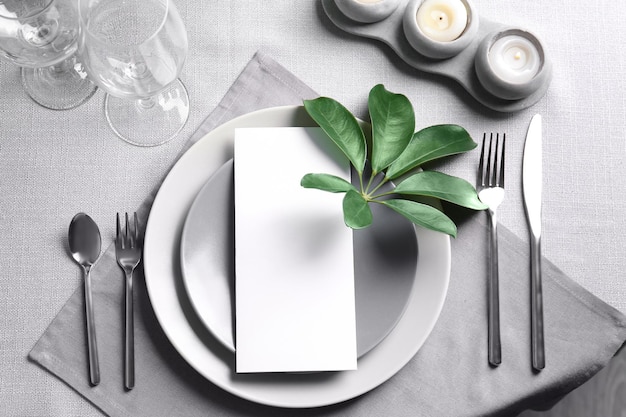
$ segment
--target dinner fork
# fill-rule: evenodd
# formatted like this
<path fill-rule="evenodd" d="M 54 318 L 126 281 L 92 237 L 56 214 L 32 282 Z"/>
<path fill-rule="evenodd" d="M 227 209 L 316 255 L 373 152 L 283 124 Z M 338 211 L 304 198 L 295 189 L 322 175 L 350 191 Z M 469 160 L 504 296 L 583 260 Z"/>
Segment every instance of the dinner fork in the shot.
<path fill-rule="evenodd" d="M 494 142 L 494 134 L 490 133 L 487 155 L 485 155 L 487 138 L 486 132 L 483 139 L 479 164 L 477 185 L 479 199 L 487 206 L 490 220 L 490 244 L 489 257 L 490 261 L 488 279 L 488 360 L 491 365 L 498 366 L 501 362 L 501 348 L 499 300 L 498 246 L 497 237 L 497 210 L 504 198 L 505 134 L 503 134 L 500 143 L 500 134 L 496 133 Z"/>
<path fill-rule="evenodd" d="M 133 213 L 134 220 L 132 228 L 130 227 L 128 213 L 125 214 L 125 226 L 122 230 L 119 213 L 117 213 L 116 241 L 115 242 L 117 262 L 123 270 L 125 274 L 126 287 L 125 296 L 125 322 L 124 381 L 125 387 L 130 390 L 134 387 L 135 381 L 134 350 L 134 340 L 133 283 L 133 273 L 141 258 L 141 245 L 139 239 L 137 214 Z"/>

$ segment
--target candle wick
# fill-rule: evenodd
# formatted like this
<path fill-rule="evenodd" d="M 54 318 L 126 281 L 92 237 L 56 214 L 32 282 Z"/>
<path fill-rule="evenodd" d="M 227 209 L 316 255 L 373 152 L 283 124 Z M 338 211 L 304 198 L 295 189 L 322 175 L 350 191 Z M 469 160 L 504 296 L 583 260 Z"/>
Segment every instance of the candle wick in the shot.
<path fill-rule="evenodd" d="M 518 60 L 521 59 L 521 54 L 522 53 L 518 52 L 514 55 L 514 59 Z"/>

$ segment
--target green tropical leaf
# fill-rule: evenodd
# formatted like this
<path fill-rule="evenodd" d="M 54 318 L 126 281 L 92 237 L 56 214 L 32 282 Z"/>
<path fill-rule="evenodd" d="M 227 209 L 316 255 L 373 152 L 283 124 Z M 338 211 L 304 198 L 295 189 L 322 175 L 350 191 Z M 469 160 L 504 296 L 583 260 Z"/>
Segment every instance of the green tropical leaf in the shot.
<path fill-rule="evenodd" d="M 344 197 L 343 202 L 344 221 L 347 226 L 354 229 L 361 229 L 370 226 L 373 220 L 372 213 L 368 203 L 358 191 L 354 190 L 349 190 Z"/>
<path fill-rule="evenodd" d="M 457 228 L 453 221 L 441 211 L 431 206 L 413 201 L 398 199 L 392 199 L 380 202 L 389 207 L 405 217 L 412 222 L 423 227 L 433 230 L 445 233 L 456 238 Z"/>
<path fill-rule="evenodd" d="M 477 145 L 472 139 L 467 131 L 460 126 L 447 124 L 428 127 L 415 133 L 408 145 L 399 157 L 391 164 L 386 173 L 386 178 L 393 179 L 427 162 L 443 157 L 465 152 L 475 148 Z"/>
<path fill-rule="evenodd" d="M 368 104 L 372 128 L 372 148 L 371 163 L 373 172 L 377 173 L 388 167 L 403 151 L 407 146 L 415 130 L 415 116 L 413 108 L 406 96 L 389 92 L 383 85 L 379 83 L 369 93 Z"/>
<path fill-rule="evenodd" d="M 343 105 L 333 99 L 325 97 L 320 97 L 315 100 L 304 100 L 304 106 L 307 112 L 313 119 L 326 133 L 330 138 L 342 151 L 350 161 L 360 175 L 363 171 L 365 164 L 367 149 L 365 137 L 364 133 L 356 119 Z"/>
<path fill-rule="evenodd" d="M 423 171 L 410 176 L 402 181 L 394 190 L 396 193 L 408 195 L 418 195 L 434 197 L 453 203 L 460 206 L 476 210 L 482 210 L 488 207 L 479 200 L 475 187 L 465 180 L 439 172 L 433 171 Z"/>
<path fill-rule="evenodd" d="M 356 189 L 351 183 L 344 179 L 330 174 L 306 174 L 301 181 L 301 186 L 305 188 L 312 188 L 335 193 L 345 192 Z"/>

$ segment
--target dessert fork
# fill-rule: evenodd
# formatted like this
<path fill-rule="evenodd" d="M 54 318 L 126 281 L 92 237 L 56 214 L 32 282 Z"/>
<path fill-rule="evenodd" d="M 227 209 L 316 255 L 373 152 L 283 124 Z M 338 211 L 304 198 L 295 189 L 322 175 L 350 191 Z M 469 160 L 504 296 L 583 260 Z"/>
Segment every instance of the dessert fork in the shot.
<path fill-rule="evenodd" d="M 136 213 L 132 216 L 134 217 L 133 228 L 130 227 L 128 213 L 125 214 L 125 226 L 122 231 L 119 212 L 117 218 L 116 239 L 115 244 L 117 261 L 119 265 L 123 270 L 125 274 L 126 287 L 125 296 L 125 322 L 124 381 L 125 387 L 130 390 L 134 387 L 135 381 L 134 350 L 134 340 L 133 273 L 141 258 L 141 247 L 138 235 L 138 222 Z"/>
<path fill-rule="evenodd" d="M 499 299 L 498 247 L 497 236 L 497 210 L 504 198 L 505 135 L 503 133 L 501 143 L 499 133 L 496 133 L 494 142 L 494 133 L 490 134 L 487 153 L 485 156 L 487 137 L 485 132 L 483 139 L 479 165 L 477 186 L 479 199 L 487 206 L 490 220 L 489 268 L 488 281 L 488 361 L 493 366 L 498 366 L 501 362 L 501 349 Z"/>

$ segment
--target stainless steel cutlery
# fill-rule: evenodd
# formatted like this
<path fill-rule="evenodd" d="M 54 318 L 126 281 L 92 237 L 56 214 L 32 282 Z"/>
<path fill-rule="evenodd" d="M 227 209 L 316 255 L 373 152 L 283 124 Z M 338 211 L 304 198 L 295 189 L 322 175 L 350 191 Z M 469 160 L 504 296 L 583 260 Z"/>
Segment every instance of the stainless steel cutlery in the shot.
<path fill-rule="evenodd" d="M 78 213 L 73 218 L 70 224 L 68 234 L 69 248 L 73 258 L 82 266 L 84 275 L 85 308 L 88 345 L 89 375 L 91 384 L 95 386 L 99 384 L 100 380 L 100 374 L 95 325 L 91 284 L 91 268 L 99 257 L 101 250 L 101 236 L 97 225 L 89 216 L 84 213 Z"/>
<path fill-rule="evenodd" d="M 141 246 L 139 238 L 137 214 L 133 213 L 133 226 L 130 225 L 128 213 L 125 214 L 125 224 L 123 229 L 120 220 L 120 216 L 118 212 L 117 216 L 115 250 L 116 248 L 116 258 L 119 265 L 125 273 L 126 288 L 125 293 L 125 320 L 124 381 L 125 387 L 130 390 L 134 387 L 135 383 L 134 338 L 134 316 L 133 289 L 133 273 L 141 258 Z"/>
<path fill-rule="evenodd" d="M 531 236 L 530 243 L 531 342 L 532 368 L 539 371 L 545 368 L 545 356 L 541 254 L 541 209 L 542 187 L 542 117 L 537 114 L 531 120 L 525 140 L 522 168 L 522 182 L 524 205 Z M 496 133 L 488 136 L 484 134 L 478 170 L 477 190 L 480 200 L 487 205 L 490 222 L 488 284 L 488 361 L 493 366 L 497 366 L 502 362 L 500 326 L 499 285 L 497 229 L 497 210 L 504 198 L 505 144 L 505 134 L 500 135 Z"/>
<path fill-rule="evenodd" d="M 542 370 L 545 366 L 542 277 L 541 270 L 541 248 L 540 244 L 541 232 L 542 167 L 542 121 L 541 116 L 537 114 L 531 120 L 526 137 L 524 149 L 522 179 L 524 203 L 529 227 L 531 235 L 530 244 L 531 272 L 531 339 L 532 365 L 535 370 Z"/>
<path fill-rule="evenodd" d="M 486 146 L 488 135 L 484 134 L 478 171 L 478 179 L 477 183 L 478 195 L 481 201 L 488 206 L 488 211 L 490 222 L 489 257 L 490 261 L 488 277 L 488 361 L 493 366 L 497 366 L 502 362 L 500 327 L 499 296 L 498 244 L 497 239 L 497 210 L 504 198 L 505 135 L 491 133 Z"/>
<path fill-rule="evenodd" d="M 100 383 L 100 374 L 91 283 L 91 268 L 100 256 L 101 248 L 101 236 L 97 225 L 86 213 L 79 213 L 74 216 L 70 224 L 68 233 L 69 249 L 72 256 L 81 266 L 84 272 L 85 302 L 89 371 L 90 383 L 94 386 Z M 124 384 L 127 389 L 132 389 L 135 385 L 133 298 L 133 273 L 141 259 L 141 241 L 139 237 L 139 226 L 136 213 L 133 214 L 133 222 L 131 226 L 128 215 L 126 212 L 124 228 L 117 213 L 117 231 L 115 245 L 117 262 L 124 272 L 126 284 L 125 291 L 125 337 L 124 360 Z"/>

